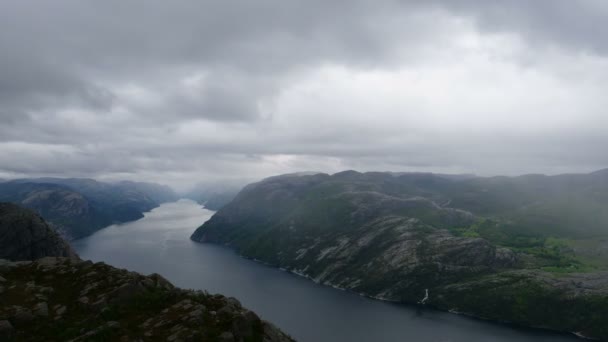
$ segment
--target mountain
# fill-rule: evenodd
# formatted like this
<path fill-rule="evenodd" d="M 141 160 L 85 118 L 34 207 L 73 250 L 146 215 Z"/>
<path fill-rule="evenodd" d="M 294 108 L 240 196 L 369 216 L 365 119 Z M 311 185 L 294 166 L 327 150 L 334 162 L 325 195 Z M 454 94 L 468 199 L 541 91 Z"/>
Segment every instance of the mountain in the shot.
<path fill-rule="evenodd" d="M 91 234 L 99 229 L 112 224 L 136 220 L 143 217 L 143 213 L 156 207 L 165 201 L 170 201 L 176 198 L 175 194 L 169 188 L 154 184 L 130 182 L 123 182 L 115 184 L 99 182 L 91 179 L 84 179 L 38 178 L 36 179 L 21 179 L 0 183 L 0 201 L 12 202 L 34 210 L 47 220 L 51 226 L 68 239 L 77 239 Z"/>
<path fill-rule="evenodd" d="M 178 195 L 171 188 L 167 186 L 154 183 L 144 182 L 123 181 L 116 183 L 116 185 L 123 188 L 127 191 L 130 190 L 137 191 L 145 195 L 154 201 L 158 203 L 162 203 L 171 202 L 175 201 L 179 199 Z"/>
<path fill-rule="evenodd" d="M 233 200 L 238 193 L 249 181 L 243 180 L 219 180 L 221 181 L 199 183 L 192 189 L 182 195 L 186 198 L 191 199 L 203 205 L 206 209 L 213 210 L 218 210 L 228 203 Z"/>
<path fill-rule="evenodd" d="M 608 340 L 608 326 L 604 323 L 608 313 L 608 210 L 608 172 L 580 175 L 497 177 L 451 177 L 424 173 L 401 174 L 346 171 L 337 174 L 291 175 L 272 177 L 245 187 L 234 199 L 194 232 L 193 241 L 218 243 L 234 248 L 241 254 L 310 278 L 316 282 L 350 290 L 372 297 L 390 301 L 412 303 L 421 301 L 436 308 L 517 324 L 578 333 Z"/>
<path fill-rule="evenodd" d="M 271 324 L 260 319 L 254 312 L 242 307 L 238 300 L 205 292 L 178 289 L 157 273 L 147 276 L 99 263 L 80 260 L 64 241 L 35 213 L 12 204 L 0 203 L 0 341 L 7 341 L 173 341 L 242 341 L 285 342 L 294 341 Z"/>
<path fill-rule="evenodd" d="M 76 253 L 72 249 L 55 231 L 51 229 L 41 217 L 32 211 L 10 203 L 0 203 L 0 259 L 6 259 L 15 261 L 36 259 L 48 256 L 65 257 L 77 258 Z"/>

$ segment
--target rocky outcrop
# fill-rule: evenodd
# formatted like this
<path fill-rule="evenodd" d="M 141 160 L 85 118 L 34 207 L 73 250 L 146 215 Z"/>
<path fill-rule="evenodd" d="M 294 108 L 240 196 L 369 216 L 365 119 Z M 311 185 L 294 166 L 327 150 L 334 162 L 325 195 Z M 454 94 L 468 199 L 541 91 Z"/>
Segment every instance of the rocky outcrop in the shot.
<path fill-rule="evenodd" d="M 105 264 L 66 258 L 45 257 L 36 261 L 12 262 L 0 259 L 0 341 L 89 341 L 93 340 L 118 341 L 236 341 L 285 342 L 293 340 L 271 324 L 260 319 L 254 312 L 242 307 L 238 300 L 204 292 L 178 289 L 160 275 L 155 274 L 148 276 L 115 268 Z"/>
<path fill-rule="evenodd" d="M 32 211 L 10 203 L 0 203 L 0 258 L 12 260 L 32 260 L 47 256 L 56 256 L 77 258 L 76 254 L 69 245 L 53 230 L 49 226 L 41 217 Z"/>

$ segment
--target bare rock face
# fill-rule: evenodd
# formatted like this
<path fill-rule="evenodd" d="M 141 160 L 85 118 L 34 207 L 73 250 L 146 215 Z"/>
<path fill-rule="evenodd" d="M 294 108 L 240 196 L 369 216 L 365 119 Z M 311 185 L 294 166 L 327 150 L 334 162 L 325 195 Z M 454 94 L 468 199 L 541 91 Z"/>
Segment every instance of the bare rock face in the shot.
<path fill-rule="evenodd" d="M 17 261 L 22 260 L 33 260 L 48 256 L 77 258 L 78 256 L 69 245 L 53 230 L 49 226 L 42 218 L 32 211 L 9 203 L 0 203 L 0 258 Z"/>

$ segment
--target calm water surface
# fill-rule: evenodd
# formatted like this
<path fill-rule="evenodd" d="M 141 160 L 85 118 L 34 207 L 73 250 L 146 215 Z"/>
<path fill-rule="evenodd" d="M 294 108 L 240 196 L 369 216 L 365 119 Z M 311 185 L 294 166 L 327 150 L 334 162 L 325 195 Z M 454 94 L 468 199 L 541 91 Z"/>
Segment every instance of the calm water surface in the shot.
<path fill-rule="evenodd" d="M 174 203 L 165 204 L 146 214 L 144 218 L 131 223 L 111 226 L 87 238 L 76 241 L 74 246 L 81 257 L 148 274 L 155 272 L 164 276 L 178 286 L 185 288 L 202 289 L 238 298 L 245 306 L 255 311 L 262 317 L 272 322 L 300 341 L 318 342 L 329 341 L 409 341 L 449 342 L 556 341 L 581 341 L 573 336 L 546 333 L 533 330 L 517 329 L 508 326 L 486 322 L 446 313 L 386 303 L 365 298 L 355 294 L 315 284 L 308 280 L 240 257 L 230 250 L 219 246 L 192 242 L 189 238 L 194 229 L 211 217 L 213 213 L 188 200 L 181 200 Z"/>

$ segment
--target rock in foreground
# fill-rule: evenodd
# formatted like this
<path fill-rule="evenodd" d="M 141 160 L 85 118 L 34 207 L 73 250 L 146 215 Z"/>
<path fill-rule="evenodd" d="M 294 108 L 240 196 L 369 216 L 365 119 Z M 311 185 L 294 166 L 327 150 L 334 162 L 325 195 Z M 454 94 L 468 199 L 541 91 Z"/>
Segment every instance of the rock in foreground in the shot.
<path fill-rule="evenodd" d="M 46 257 L 33 262 L 29 261 L 12 262 L 0 259 L 0 340 L 5 341 L 98 341 L 264 341 L 271 342 L 292 341 L 292 339 L 270 324 L 262 320 L 253 312 L 242 307 L 236 299 L 199 291 L 179 290 L 158 274 L 147 276 L 112 267 L 106 264 L 67 258 Z"/>

